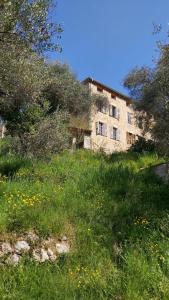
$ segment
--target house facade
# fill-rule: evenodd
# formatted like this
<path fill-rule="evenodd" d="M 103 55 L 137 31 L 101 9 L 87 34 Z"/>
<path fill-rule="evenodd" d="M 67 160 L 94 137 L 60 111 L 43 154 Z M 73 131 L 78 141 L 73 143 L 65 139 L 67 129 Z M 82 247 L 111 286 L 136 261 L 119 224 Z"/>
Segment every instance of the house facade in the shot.
<path fill-rule="evenodd" d="M 88 149 L 95 151 L 102 150 L 107 153 L 111 153 L 119 151 L 125 151 L 129 149 L 135 142 L 139 137 L 143 136 L 143 129 L 142 119 L 139 114 L 141 114 L 134 109 L 133 101 L 127 96 L 91 78 L 86 78 L 82 83 L 86 85 L 89 89 L 91 93 L 99 95 L 104 96 L 106 100 L 106 104 L 104 103 L 96 104 L 92 106 L 90 115 L 85 115 L 74 118 L 70 124 L 69 129 L 73 136 L 73 149 L 78 147 Z M 3 120 L 0 117 L 0 138 L 4 138 L 5 126 Z M 144 136 L 146 138 L 150 138 L 150 136 Z"/>
<path fill-rule="evenodd" d="M 84 130 L 83 143 L 83 148 L 90 149 L 96 151 L 102 149 L 105 153 L 110 153 L 118 151 L 124 151 L 128 150 L 131 146 L 139 137 L 143 135 L 142 122 L 138 112 L 135 111 L 134 107 L 130 98 L 122 94 L 91 78 L 88 78 L 83 81 L 83 84 L 87 85 L 91 92 L 91 93 L 101 95 L 106 97 L 107 101 L 106 105 L 93 105 L 90 116 L 88 130 L 86 129 Z M 76 142 L 76 138 L 74 138 L 74 143 Z"/>

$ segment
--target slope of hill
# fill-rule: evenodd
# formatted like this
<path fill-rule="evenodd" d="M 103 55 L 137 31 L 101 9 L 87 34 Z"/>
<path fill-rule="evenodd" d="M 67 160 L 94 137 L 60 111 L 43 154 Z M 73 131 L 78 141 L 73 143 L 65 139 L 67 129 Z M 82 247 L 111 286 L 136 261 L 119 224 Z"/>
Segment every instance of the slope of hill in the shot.
<path fill-rule="evenodd" d="M 66 152 L 52 158 L 50 162 L 35 162 L 14 157 L 0 157 L 0 198 L 0 237 L 1 241 L 14 235 L 19 235 L 31 230 L 43 238 L 67 235 L 71 245 L 70 253 L 60 257 L 54 262 L 45 262 L 40 264 L 30 260 L 29 255 L 26 255 L 16 267 L 0 264 L 0 299 L 6 299 L 41 300 L 106 299 L 144 300 L 157 299 L 169 299 L 169 186 L 163 183 L 152 173 L 151 168 L 144 168 L 164 161 L 153 154 L 138 155 L 121 153 L 106 157 L 101 154 L 94 154 L 83 151 L 78 151 L 74 154 Z"/>

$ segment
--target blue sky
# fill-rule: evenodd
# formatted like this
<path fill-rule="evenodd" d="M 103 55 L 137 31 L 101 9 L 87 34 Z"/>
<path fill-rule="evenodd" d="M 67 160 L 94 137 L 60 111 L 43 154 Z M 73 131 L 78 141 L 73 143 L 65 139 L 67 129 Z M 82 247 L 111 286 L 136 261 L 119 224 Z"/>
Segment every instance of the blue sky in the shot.
<path fill-rule="evenodd" d="M 169 0 L 77 0 L 58 0 L 57 8 L 54 14 L 57 21 L 63 23 L 64 31 L 62 36 L 61 43 L 64 51 L 60 54 L 53 54 L 52 58 L 68 64 L 80 80 L 89 76 L 108 85 L 113 88 L 126 93 L 128 92 L 123 88 L 122 83 L 124 77 L 134 66 L 151 65 L 153 57 L 157 56 L 156 47 L 156 41 L 160 36 L 152 36 L 153 28 L 153 22 L 162 24 L 164 33 L 160 37 L 166 36 L 167 28 L 169 31 Z"/>

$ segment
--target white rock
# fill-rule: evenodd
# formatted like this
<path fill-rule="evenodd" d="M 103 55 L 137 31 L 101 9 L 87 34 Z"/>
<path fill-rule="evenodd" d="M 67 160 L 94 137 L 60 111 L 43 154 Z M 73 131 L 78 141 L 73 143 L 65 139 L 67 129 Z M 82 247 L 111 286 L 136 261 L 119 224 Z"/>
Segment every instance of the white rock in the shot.
<path fill-rule="evenodd" d="M 12 247 L 11 247 L 10 243 L 6 242 L 3 242 L 1 245 L 1 254 L 6 254 L 14 252 L 13 251 Z"/>
<path fill-rule="evenodd" d="M 17 241 L 17 242 L 14 247 L 16 252 L 18 253 L 22 252 L 26 252 L 30 250 L 30 246 L 29 245 L 26 241 L 22 240 L 23 241 Z"/>
<path fill-rule="evenodd" d="M 40 249 L 37 249 L 33 250 L 33 254 L 32 252 L 33 258 L 36 260 L 34 261 L 41 262 L 41 254 Z"/>
<path fill-rule="evenodd" d="M 31 231 L 29 231 L 26 236 L 27 239 L 31 242 L 35 242 L 39 240 L 39 236 L 33 232 Z"/>
<path fill-rule="evenodd" d="M 56 251 L 60 254 L 64 254 L 69 253 L 70 249 L 70 245 L 67 243 L 63 242 L 60 242 L 56 243 Z"/>
<path fill-rule="evenodd" d="M 50 261 L 54 262 L 57 258 L 57 257 L 54 253 L 50 248 L 48 248 L 47 253 L 49 257 Z"/>
<path fill-rule="evenodd" d="M 44 261 L 49 260 L 49 257 L 47 251 L 43 249 L 41 249 L 41 262 L 46 262 Z"/>
<path fill-rule="evenodd" d="M 0 257 L 2 257 L 6 254 L 4 252 L 0 251 Z"/>
<path fill-rule="evenodd" d="M 53 251 L 49 248 L 48 247 L 47 253 L 49 257 L 54 255 Z"/>
<path fill-rule="evenodd" d="M 16 254 L 12 254 L 14 255 L 9 256 L 7 260 L 6 259 L 7 264 L 14 266 L 18 265 L 18 264 L 20 260 L 20 257 Z"/>
<path fill-rule="evenodd" d="M 57 256 L 55 255 L 53 255 L 49 257 L 50 261 L 54 262 L 57 258 Z"/>
<path fill-rule="evenodd" d="M 49 256 L 46 250 L 44 249 L 37 249 L 33 250 L 33 257 L 36 261 L 41 262 L 41 263 L 49 260 Z"/>
<path fill-rule="evenodd" d="M 63 241 L 67 241 L 68 240 L 67 236 L 63 235 L 65 236 L 62 236 L 61 240 Z"/>

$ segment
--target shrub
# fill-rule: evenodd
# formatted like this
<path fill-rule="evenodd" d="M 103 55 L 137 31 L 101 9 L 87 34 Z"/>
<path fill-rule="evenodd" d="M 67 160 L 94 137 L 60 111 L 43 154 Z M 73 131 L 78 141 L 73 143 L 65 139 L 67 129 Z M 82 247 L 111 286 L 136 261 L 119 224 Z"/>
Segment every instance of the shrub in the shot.
<path fill-rule="evenodd" d="M 42 158 L 49 157 L 52 153 L 57 153 L 69 147 L 70 135 L 67 128 L 68 118 L 68 114 L 63 111 L 59 111 L 41 119 L 38 124 L 33 125 L 32 127 L 29 123 L 30 130 L 26 132 L 21 133 L 16 137 L 14 139 L 14 146 L 15 152 L 25 156 L 32 157 L 37 157 Z"/>
<path fill-rule="evenodd" d="M 154 152 L 155 150 L 155 143 L 151 140 L 146 140 L 146 139 L 142 137 L 138 137 L 140 138 L 135 142 L 130 149 L 130 151 L 139 152 L 137 153 L 150 152 Z"/>

